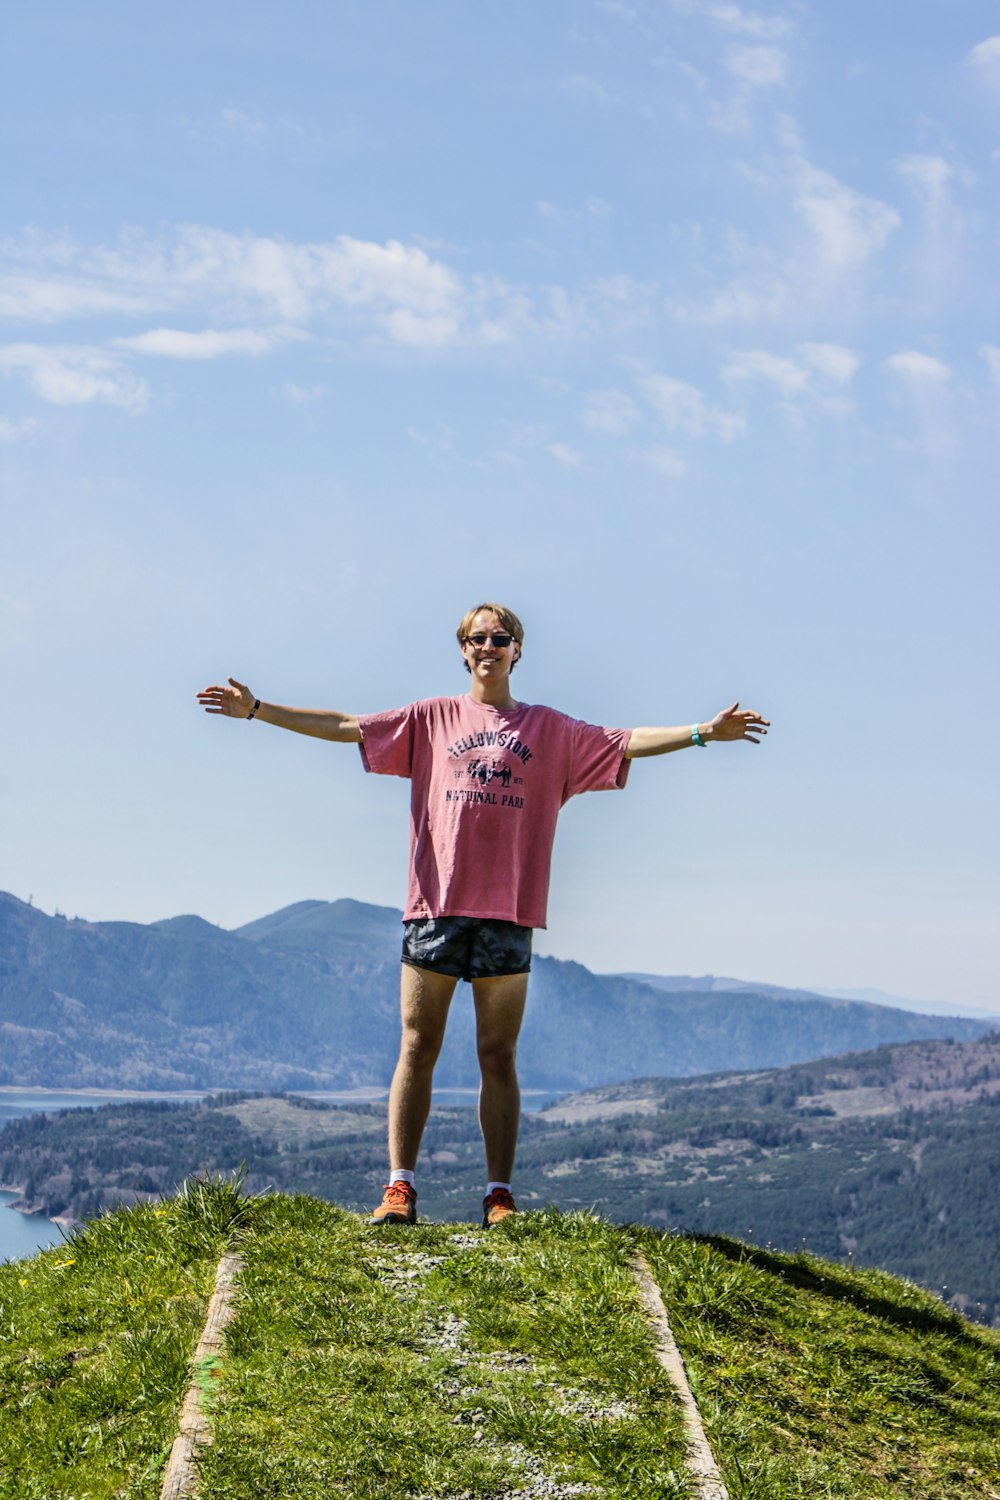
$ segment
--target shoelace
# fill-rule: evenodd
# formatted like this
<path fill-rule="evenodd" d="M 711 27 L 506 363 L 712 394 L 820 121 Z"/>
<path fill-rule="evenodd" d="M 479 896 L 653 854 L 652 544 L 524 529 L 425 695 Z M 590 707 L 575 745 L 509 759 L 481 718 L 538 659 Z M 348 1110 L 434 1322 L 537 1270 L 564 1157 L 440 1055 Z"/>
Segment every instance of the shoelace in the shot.
<path fill-rule="evenodd" d="M 410 1193 L 416 1194 L 410 1186 L 400 1179 L 393 1183 L 385 1185 L 384 1191 L 388 1197 L 404 1205 L 408 1205 Z"/>
<path fill-rule="evenodd" d="M 493 1207 L 502 1207 L 514 1210 L 515 1206 L 512 1193 L 504 1189 L 494 1189 L 486 1201 Z"/>

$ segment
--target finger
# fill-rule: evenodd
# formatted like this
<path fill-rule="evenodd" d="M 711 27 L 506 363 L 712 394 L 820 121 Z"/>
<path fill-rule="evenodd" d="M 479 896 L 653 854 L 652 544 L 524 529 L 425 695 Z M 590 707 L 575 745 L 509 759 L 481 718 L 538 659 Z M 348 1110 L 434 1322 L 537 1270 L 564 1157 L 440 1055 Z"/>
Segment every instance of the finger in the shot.
<path fill-rule="evenodd" d="M 239 683 L 234 677 L 229 677 L 227 680 L 232 686 L 242 692 L 247 691 L 246 685 Z"/>

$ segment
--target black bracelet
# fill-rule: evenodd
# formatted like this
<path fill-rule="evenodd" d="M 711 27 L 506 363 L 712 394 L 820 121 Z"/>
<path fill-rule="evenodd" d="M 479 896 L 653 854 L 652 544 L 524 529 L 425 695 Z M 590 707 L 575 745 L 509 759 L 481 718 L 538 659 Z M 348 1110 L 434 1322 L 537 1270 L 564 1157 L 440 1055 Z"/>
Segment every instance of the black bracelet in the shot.
<path fill-rule="evenodd" d="M 261 705 L 259 699 L 255 701 L 253 709 L 247 717 L 248 722 L 255 716 Z"/>

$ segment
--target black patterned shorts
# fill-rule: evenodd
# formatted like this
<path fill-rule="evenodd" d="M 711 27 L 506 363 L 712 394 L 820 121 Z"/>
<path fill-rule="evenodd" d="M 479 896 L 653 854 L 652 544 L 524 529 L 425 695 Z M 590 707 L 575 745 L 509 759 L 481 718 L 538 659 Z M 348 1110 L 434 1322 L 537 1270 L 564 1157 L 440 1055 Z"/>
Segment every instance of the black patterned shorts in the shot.
<path fill-rule="evenodd" d="M 461 916 L 445 916 L 436 918 L 404 921 L 402 963 L 469 981 L 525 973 L 530 970 L 532 929 L 509 921 Z"/>

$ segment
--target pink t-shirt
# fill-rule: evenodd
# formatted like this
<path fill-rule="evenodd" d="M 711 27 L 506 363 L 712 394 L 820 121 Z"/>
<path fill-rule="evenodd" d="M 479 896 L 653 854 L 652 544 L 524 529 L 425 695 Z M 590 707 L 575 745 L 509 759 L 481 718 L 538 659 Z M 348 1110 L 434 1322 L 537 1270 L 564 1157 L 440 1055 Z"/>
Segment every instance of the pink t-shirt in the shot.
<path fill-rule="evenodd" d="M 404 920 L 453 915 L 501 919 L 532 927 L 544 927 L 552 850 L 559 809 L 577 792 L 624 787 L 630 763 L 624 757 L 631 731 L 587 725 L 548 707 L 520 704 L 507 711 L 479 703 L 469 695 L 420 701 L 403 708 L 359 718 L 365 770 L 412 779 L 410 880 Z"/>

